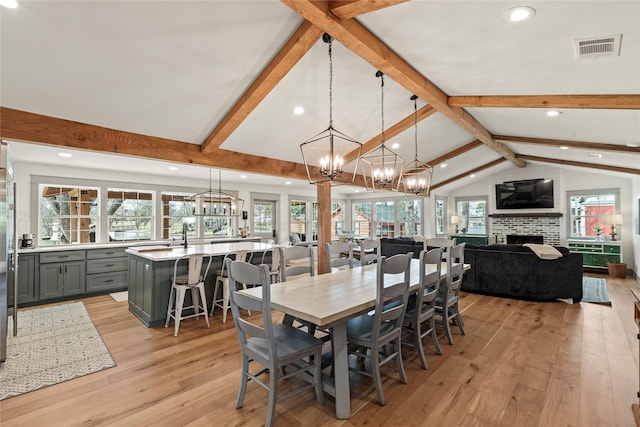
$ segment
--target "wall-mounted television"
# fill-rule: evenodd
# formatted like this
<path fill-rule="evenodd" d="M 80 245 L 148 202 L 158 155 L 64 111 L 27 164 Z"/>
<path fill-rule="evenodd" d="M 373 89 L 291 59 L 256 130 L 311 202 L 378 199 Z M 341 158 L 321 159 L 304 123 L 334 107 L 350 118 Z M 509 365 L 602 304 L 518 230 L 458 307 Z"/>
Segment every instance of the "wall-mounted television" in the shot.
<path fill-rule="evenodd" d="M 519 209 L 542 208 L 554 208 L 553 185 L 553 180 L 547 179 L 531 179 L 529 180 L 510 181 L 500 184 L 496 184 L 496 209 Z"/>

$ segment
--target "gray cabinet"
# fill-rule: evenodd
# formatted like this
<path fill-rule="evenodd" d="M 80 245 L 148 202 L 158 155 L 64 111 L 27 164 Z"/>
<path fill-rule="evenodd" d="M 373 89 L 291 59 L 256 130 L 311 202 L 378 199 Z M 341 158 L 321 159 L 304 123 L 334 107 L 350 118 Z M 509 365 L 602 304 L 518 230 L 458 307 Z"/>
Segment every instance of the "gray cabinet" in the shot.
<path fill-rule="evenodd" d="M 114 248 L 112 249 L 103 249 L 87 250 L 86 273 L 86 293 L 120 290 L 127 289 L 128 279 L 128 260 L 125 252 L 125 248 Z"/>
<path fill-rule="evenodd" d="M 62 252 L 41 253 L 39 270 L 40 292 L 39 296 L 41 300 L 85 293 L 85 251 L 66 251 Z"/>
<path fill-rule="evenodd" d="M 38 260 L 36 254 L 19 254 L 18 259 L 18 284 L 17 288 L 18 296 L 18 305 L 35 302 L 39 299 L 39 290 L 36 286 L 37 280 L 37 266 Z M 13 287 L 8 287 L 8 296 L 11 305 L 13 301 Z"/>

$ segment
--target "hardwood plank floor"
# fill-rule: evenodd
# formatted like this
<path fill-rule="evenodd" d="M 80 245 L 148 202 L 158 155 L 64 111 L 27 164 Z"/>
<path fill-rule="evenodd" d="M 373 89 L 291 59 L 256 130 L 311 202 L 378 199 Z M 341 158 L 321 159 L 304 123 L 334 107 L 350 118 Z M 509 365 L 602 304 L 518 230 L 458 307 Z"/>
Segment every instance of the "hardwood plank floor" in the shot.
<path fill-rule="evenodd" d="M 384 368 L 387 405 L 379 407 L 371 380 L 353 375 L 352 406 L 353 417 L 349 420 L 335 420 L 333 399 L 328 398 L 324 406 L 317 404 L 312 390 L 277 404 L 276 425 L 299 426 L 398 426 L 635 426 L 630 404 L 638 402 L 638 330 L 633 318 L 633 298 L 629 289 L 640 289 L 635 280 L 606 278 L 612 306 L 584 303 L 571 305 L 563 302 L 533 302 L 462 293 L 461 306 L 467 334 L 463 335 L 454 327 L 455 345 L 448 345 L 441 330 L 440 339 L 444 354 L 438 357 L 427 339 L 428 370 L 422 370 L 415 350 L 404 348 L 404 357 L 409 383 L 401 384 L 392 366 Z M 254 384 L 250 384 L 243 409 L 235 410 L 235 400 L 240 377 L 240 358 L 236 332 L 232 321 L 222 325 L 220 311 L 213 316 L 211 329 L 207 329 L 202 318 L 182 322 L 178 338 L 173 337 L 171 328 L 146 328 L 130 313 L 126 302 L 116 303 L 107 295 L 82 300 L 117 363 L 116 367 L 0 402 L 0 422 L 1 426 L 145 426 L 232 426 L 263 425 L 268 394 Z"/>

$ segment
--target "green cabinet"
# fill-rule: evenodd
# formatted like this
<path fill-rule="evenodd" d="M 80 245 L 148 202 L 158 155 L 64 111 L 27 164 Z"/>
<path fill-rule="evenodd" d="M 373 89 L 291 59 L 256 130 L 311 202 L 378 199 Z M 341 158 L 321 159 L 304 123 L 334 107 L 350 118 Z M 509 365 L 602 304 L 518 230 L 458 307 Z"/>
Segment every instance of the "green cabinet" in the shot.
<path fill-rule="evenodd" d="M 450 236 L 452 239 L 455 238 L 457 244 L 466 243 L 470 245 L 482 246 L 488 244 L 488 236 L 466 236 L 457 235 L 455 236 Z"/>
<path fill-rule="evenodd" d="M 85 251 L 66 251 L 62 252 L 41 253 L 40 257 L 39 278 L 40 284 L 39 288 L 40 292 L 39 296 L 41 300 L 66 296 L 84 294 L 86 281 L 85 272 Z"/>
<path fill-rule="evenodd" d="M 86 293 L 113 291 L 126 289 L 128 282 L 128 260 L 125 252 L 125 248 L 115 248 L 111 249 L 103 249 L 87 250 L 86 273 Z"/>
<path fill-rule="evenodd" d="M 607 264 L 611 262 L 622 262 L 622 247 L 620 242 L 602 242 L 580 241 L 568 241 L 568 247 L 570 252 L 579 253 L 583 254 L 583 266 L 593 268 L 607 268 Z"/>

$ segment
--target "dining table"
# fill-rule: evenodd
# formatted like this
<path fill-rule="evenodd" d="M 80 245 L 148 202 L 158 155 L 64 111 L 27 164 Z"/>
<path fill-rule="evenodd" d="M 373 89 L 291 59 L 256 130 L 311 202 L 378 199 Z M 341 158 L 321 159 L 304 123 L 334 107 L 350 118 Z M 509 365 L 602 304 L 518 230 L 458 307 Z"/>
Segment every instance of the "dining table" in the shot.
<path fill-rule="evenodd" d="M 336 417 L 340 419 L 347 419 L 351 417 L 347 337 L 346 325 L 348 320 L 368 311 L 375 307 L 376 293 L 376 263 L 370 265 L 341 270 L 319 275 L 299 277 L 271 285 L 271 308 L 285 314 L 316 325 L 321 328 L 332 330 L 334 373 L 332 377 L 323 376 L 323 387 L 325 392 L 335 397 Z M 412 259 L 410 269 L 410 292 L 419 289 L 419 259 Z M 238 291 L 261 300 L 262 292 L 259 287 Z M 426 264 L 426 274 L 435 272 L 437 264 Z M 398 273 L 396 281 L 392 276 L 386 283 L 394 283 L 403 280 L 403 275 Z M 446 279 L 447 265 L 443 262 L 441 268 L 441 277 Z M 469 264 L 464 264 L 465 270 L 470 268 Z"/>

